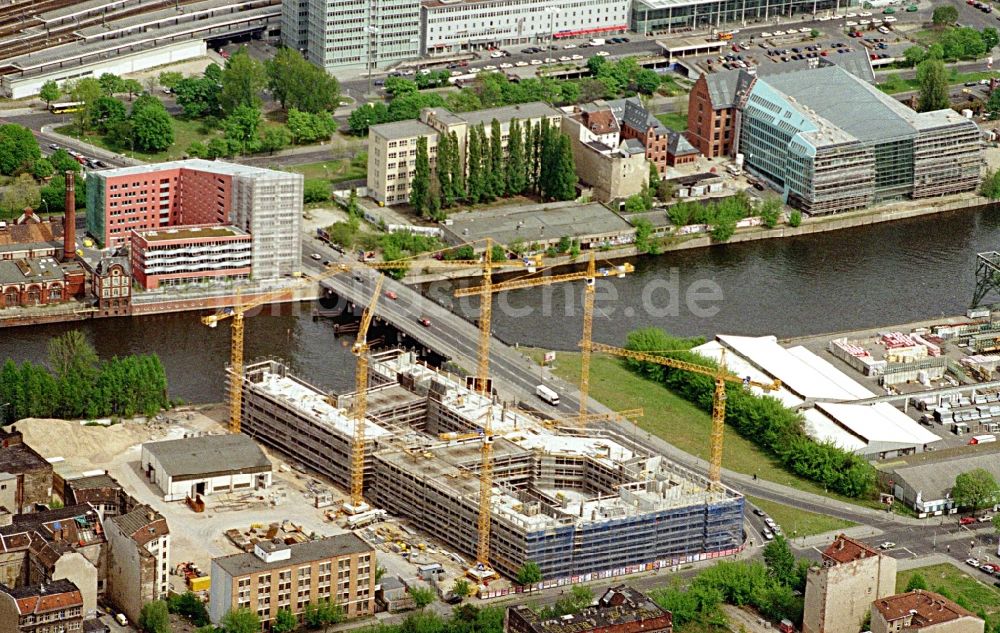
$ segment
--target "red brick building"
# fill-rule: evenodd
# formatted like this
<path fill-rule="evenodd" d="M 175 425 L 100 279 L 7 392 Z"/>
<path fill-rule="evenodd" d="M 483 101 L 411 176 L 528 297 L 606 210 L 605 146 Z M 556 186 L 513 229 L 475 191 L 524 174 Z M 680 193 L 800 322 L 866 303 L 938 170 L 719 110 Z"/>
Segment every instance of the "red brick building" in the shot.
<path fill-rule="evenodd" d="M 637 98 L 628 98 L 614 103 L 614 107 L 620 114 L 622 140 L 636 139 L 644 146 L 646 160 L 655 165 L 661 177 L 665 176 L 667 167 L 681 165 L 695 161 L 699 155 L 699 151 L 687 141 L 683 135 L 665 126 L 653 115 L 646 110 Z"/>
<path fill-rule="evenodd" d="M 736 107 L 739 97 L 746 93 L 754 80 L 753 76 L 743 71 L 729 71 L 716 73 L 703 74 L 695 83 L 689 96 L 687 140 L 707 158 L 731 155 L 735 134 Z"/>
<path fill-rule="evenodd" d="M 623 584 L 606 591 L 596 603 L 574 614 L 555 619 L 543 619 L 525 604 L 508 608 L 505 626 L 506 633 L 672 633 L 672 614 L 662 609 L 640 592 Z"/>

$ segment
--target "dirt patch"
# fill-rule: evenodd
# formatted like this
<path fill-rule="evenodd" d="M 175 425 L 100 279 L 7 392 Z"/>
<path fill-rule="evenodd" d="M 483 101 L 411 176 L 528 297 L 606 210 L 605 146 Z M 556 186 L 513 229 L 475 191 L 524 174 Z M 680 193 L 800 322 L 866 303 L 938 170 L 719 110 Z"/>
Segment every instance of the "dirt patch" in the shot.
<path fill-rule="evenodd" d="M 125 422 L 107 427 L 97 426 L 81 426 L 79 422 L 56 419 L 44 419 L 28 418 L 18 422 L 15 427 L 23 433 L 25 442 L 46 458 L 62 457 L 68 462 L 81 465 L 91 464 L 95 466 L 108 463 L 117 455 L 137 444 L 150 439 L 151 429 L 145 423 Z"/>

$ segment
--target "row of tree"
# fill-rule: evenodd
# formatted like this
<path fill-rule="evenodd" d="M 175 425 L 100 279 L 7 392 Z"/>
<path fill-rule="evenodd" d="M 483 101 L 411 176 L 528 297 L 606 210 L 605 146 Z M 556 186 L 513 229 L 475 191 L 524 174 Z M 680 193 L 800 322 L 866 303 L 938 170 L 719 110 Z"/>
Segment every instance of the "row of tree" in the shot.
<path fill-rule="evenodd" d="M 151 415 L 169 406 L 166 372 L 156 354 L 131 356 L 100 361 L 94 349 L 80 331 L 74 330 L 52 339 L 48 348 L 48 367 L 26 361 L 19 365 L 9 358 L 0 369 L 0 400 L 4 401 L 3 420 L 5 424 L 27 417 L 57 417 L 73 419 L 111 416 L 130 417 L 138 414 Z"/>
<path fill-rule="evenodd" d="M 1000 34 L 994 27 L 986 27 L 980 31 L 971 27 L 957 27 L 945 30 L 940 34 L 938 41 L 925 48 L 918 45 L 911 46 L 904 51 L 904 60 L 907 65 L 917 65 L 926 60 L 942 60 L 975 59 L 983 56 L 993 49 L 1000 41 Z"/>
<path fill-rule="evenodd" d="M 804 432 L 802 415 L 787 408 L 778 399 L 768 396 L 757 396 L 740 386 L 727 387 L 726 421 L 742 435 L 779 459 L 783 466 L 798 476 L 814 481 L 835 492 L 851 498 L 867 497 L 875 490 L 875 473 L 873 467 L 861 457 L 828 443 L 817 443 Z M 708 411 L 712 409 L 714 389 L 713 377 L 688 372 L 656 364 L 628 360 L 627 364 L 633 371 L 661 383 L 685 399 Z M 646 328 L 633 331 L 627 337 L 627 349 L 655 353 L 659 350 L 690 349 L 702 341 L 671 337 L 659 328 Z M 713 368 L 715 362 L 694 352 L 678 352 L 667 356 Z"/>
<path fill-rule="evenodd" d="M 535 193 L 546 200 L 569 200 L 575 197 L 577 178 L 569 137 L 545 118 L 534 124 L 513 119 L 509 124 L 507 145 L 503 144 L 502 126 L 497 119 L 493 119 L 488 134 L 483 123 L 469 129 L 466 139 L 466 165 L 462 165 L 459 141 L 456 133 L 441 136 L 438 141 L 435 168 L 431 169 L 427 138 L 418 139 L 414 178 L 411 183 L 410 202 L 416 212 L 436 218 L 440 217 L 441 210 L 462 201 L 474 204 L 491 201 L 498 198 Z"/>

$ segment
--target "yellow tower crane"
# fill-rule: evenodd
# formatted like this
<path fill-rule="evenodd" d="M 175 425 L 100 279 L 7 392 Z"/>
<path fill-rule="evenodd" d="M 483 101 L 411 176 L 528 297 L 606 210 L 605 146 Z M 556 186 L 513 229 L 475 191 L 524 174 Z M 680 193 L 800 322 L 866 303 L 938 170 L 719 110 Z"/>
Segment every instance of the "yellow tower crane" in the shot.
<path fill-rule="evenodd" d="M 737 383 L 749 386 L 755 386 L 767 391 L 776 390 L 781 387 L 781 381 L 775 380 L 771 383 L 763 383 L 746 378 L 742 379 L 729 372 L 725 365 L 724 357 L 715 368 L 663 356 L 648 352 L 641 352 L 619 348 L 591 341 L 581 341 L 581 347 L 589 347 L 593 351 L 602 352 L 616 356 L 660 365 L 713 377 L 715 382 L 713 401 L 712 426 L 710 443 L 709 482 L 710 487 L 719 487 L 721 479 L 726 393 L 726 383 Z"/>
<path fill-rule="evenodd" d="M 499 292 L 565 282 L 582 280 L 586 281 L 583 311 L 583 341 L 588 342 L 592 339 L 593 318 L 596 278 L 614 276 L 621 278 L 634 271 L 634 266 L 630 263 L 600 268 L 596 268 L 595 253 L 591 251 L 586 270 L 577 272 L 540 277 L 530 277 L 508 281 L 492 285 L 489 292 Z M 584 345 L 582 349 L 581 362 L 580 400 L 579 411 L 580 416 L 587 415 L 587 404 L 589 389 L 589 371 L 591 351 L 589 345 Z M 485 294 L 486 290 L 485 286 L 464 288 L 455 291 L 453 296 L 460 297 Z"/>
<path fill-rule="evenodd" d="M 379 274 L 371 300 L 364 310 L 352 351 L 357 358 L 355 381 L 355 398 L 353 415 L 354 427 L 351 467 L 351 495 L 350 504 L 344 504 L 344 510 L 352 515 L 367 511 L 369 507 L 363 498 L 365 437 L 367 398 L 369 349 L 367 338 L 367 332 L 374 316 L 375 307 L 381 291 L 384 275 Z"/>

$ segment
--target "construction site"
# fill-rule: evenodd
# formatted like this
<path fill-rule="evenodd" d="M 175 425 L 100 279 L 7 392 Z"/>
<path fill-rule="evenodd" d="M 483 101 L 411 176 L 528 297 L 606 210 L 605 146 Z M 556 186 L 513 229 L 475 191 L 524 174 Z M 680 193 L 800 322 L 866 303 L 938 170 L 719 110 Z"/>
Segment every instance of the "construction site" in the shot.
<path fill-rule="evenodd" d="M 651 569 L 734 553 L 742 544 L 743 497 L 728 487 L 708 485 L 708 481 L 642 449 L 620 433 L 561 424 L 499 402 L 467 388 L 464 381 L 421 364 L 413 354 L 393 350 L 372 355 L 369 372 L 369 408 L 364 459 L 364 495 L 378 507 L 431 534 L 448 535 L 447 541 L 461 553 L 476 557 L 481 442 L 492 442 L 493 487 L 490 491 L 491 529 L 489 560 L 495 569 L 513 577 L 526 561 L 536 562 L 547 580 L 628 568 Z M 342 485 L 350 481 L 354 421 L 343 405 L 351 396 L 334 399 L 292 375 L 280 362 L 268 361 L 249 365 L 244 371 L 242 431 Z M 492 427 L 492 436 L 485 437 L 485 427 Z"/>

